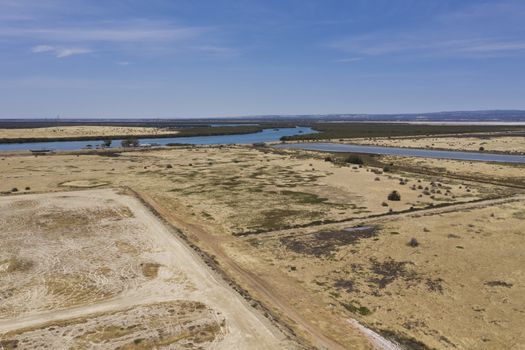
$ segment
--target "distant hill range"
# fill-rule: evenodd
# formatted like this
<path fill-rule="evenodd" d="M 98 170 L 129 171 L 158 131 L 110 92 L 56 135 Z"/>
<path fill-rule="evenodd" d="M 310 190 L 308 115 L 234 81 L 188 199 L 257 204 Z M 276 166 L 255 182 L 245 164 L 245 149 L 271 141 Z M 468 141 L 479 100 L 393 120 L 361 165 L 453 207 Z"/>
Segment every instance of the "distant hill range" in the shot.
<path fill-rule="evenodd" d="M 458 111 L 442 112 L 420 113 L 388 114 L 337 114 L 315 115 L 279 116 L 265 116 L 265 118 L 286 119 L 290 118 L 295 119 L 318 119 L 324 121 L 467 121 L 487 122 L 492 121 L 499 122 L 504 121 L 525 122 L 525 110 L 483 110 L 481 111 Z"/>
<path fill-rule="evenodd" d="M 384 114 L 329 114 L 307 115 L 269 115 L 241 116 L 206 118 L 140 118 L 136 119 L 124 118 L 56 118 L 51 119 L 41 118 L 18 118 L 0 119 L 0 127 L 10 127 L 62 125 L 126 125 L 130 126 L 137 125 L 173 125 L 196 126 L 208 123 L 226 123 L 234 121 L 238 123 L 249 123 L 258 122 L 262 123 L 273 122 L 306 122 L 311 123 L 316 121 L 327 122 L 333 121 L 338 122 L 348 121 L 355 122 L 525 122 L 525 110 L 483 110 L 479 111 L 457 111 L 422 113 Z"/>

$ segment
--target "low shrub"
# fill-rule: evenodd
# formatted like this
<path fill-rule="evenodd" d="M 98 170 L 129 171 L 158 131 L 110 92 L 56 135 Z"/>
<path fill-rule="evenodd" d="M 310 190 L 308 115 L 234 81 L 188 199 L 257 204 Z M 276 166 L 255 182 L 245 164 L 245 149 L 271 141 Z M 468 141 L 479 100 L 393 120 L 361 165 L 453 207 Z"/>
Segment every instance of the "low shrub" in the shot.
<path fill-rule="evenodd" d="M 419 246 L 419 243 L 416 238 L 411 238 L 411 239 L 408 243 L 408 245 L 412 247 L 416 247 Z"/>
<path fill-rule="evenodd" d="M 400 201 L 401 197 L 399 193 L 398 192 L 394 190 L 388 195 L 387 199 L 391 201 Z"/>
<path fill-rule="evenodd" d="M 347 163 L 359 165 L 364 164 L 364 162 L 361 157 L 355 155 L 351 155 L 345 160 Z"/>

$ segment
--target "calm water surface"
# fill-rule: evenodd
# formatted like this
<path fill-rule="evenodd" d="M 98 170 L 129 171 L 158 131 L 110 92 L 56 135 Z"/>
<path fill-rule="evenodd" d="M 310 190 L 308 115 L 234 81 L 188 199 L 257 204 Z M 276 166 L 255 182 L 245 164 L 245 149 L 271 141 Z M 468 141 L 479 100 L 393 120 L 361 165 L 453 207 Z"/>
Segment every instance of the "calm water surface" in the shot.
<path fill-rule="evenodd" d="M 343 152 L 387 155 L 408 156 L 459 160 L 484 161 L 508 163 L 518 163 L 525 164 L 525 156 L 521 155 L 512 155 L 470 152 L 433 150 L 412 148 L 385 147 L 379 146 L 369 146 L 348 144 L 326 143 L 307 143 L 285 144 L 277 145 L 274 147 L 333 152 Z"/>
<path fill-rule="evenodd" d="M 297 127 L 293 128 L 265 129 L 261 132 L 245 134 L 231 135 L 208 136 L 188 137 L 156 138 L 147 138 L 139 139 L 141 144 L 153 144 L 166 145 L 172 143 L 203 145 L 214 144 L 250 144 L 252 143 L 278 141 L 282 136 L 290 136 L 300 134 L 315 133 L 316 131 L 307 127 Z M 89 145 L 94 147 L 102 143 L 102 140 L 78 141 L 65 141 L 43 142 L 0 144 L 0 151 L 27 150 L 40 150 L 44 149 L 55 150 L 79 150 L 85 148 Z M 120 147 L 122 140 L 112 140 L 112 147 Z"/>

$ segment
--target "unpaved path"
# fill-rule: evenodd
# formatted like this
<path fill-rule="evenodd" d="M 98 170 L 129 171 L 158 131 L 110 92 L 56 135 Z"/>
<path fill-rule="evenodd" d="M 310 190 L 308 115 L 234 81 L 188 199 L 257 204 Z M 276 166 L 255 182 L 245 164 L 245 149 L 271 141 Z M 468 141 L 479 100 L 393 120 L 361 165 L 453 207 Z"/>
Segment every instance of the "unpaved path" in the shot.
<path fill-rule="evenodd" d="M 196 224 L 190 222 L 180 215 L 173 211 L 166 209 L 147 193 L 137 193 L 142 199 L 156 210 L 162 217 L 185 233 L 195 237 L 209 249 L 220 263 L 222 267 L 234 272 L 238 276 L 242 277 L 242 286 L 250 290 L 255 290 L 258 294 L 263 296 L 264 302 L 269 303 L 275 307 L 298 327 L 308 334 L 313 345 L 320 349 L 327 349 L 340 350 L 347 348 L 325 335 L 307 319 L 298 314 L 295 309 L 291 306 L 290 301 L 283 298 L 276 294 L 268 283 L 249 271 L 243 268 L 225 253 L 221 245 L 228 241 L 228 238 L 220 239 L 210 234 L 203 228 Z"/>
<path fill-rule="evenodd" d="M 240 239 L 232 237 L 219 237 L 211 234 L 204 228 L 175 211 L 166 209 L 147 193 L 137 193 L 140 197 L 157 211 L 160 215 L 193 239 L 208 248 L 212 254 L 216 256 L 222 267 L 233 273 L 241 278 L 241 284 L 248 289 L 256 291 L 265 303 L 269 303 L 292 321 L 298 328 L 310 335 L 310 341 L 317 347 L 323 349 L 345 349 L 346 347 L 331 339 L 320 331 L 311 321 L 298 314 L 288 300 L 277 294 L 264 279 L 243 268 L 224 252 L 222 245 L 231 240 Z M 432 208 L 415 212 L 409 212 L 377 218 L 371 218 L 367 221 L 394 220 L 404 217 L 411 217 L 417 215 L 434 215 L 454 211 L 483 207 L 525 199 L 525 194 L 519 194 L 511 197 L 492 199 L 468 203 L 464 203 L 438 208 Z M 385 350 L 394 349 L 399 349 L 399 347 L 385 339 L 376 337 L 374 333 L 362 325 L 358 325 L 353 321 L 348 324 L 369 339 L 372 348 Z M 368 219 L 358 219 L 342 223 L 313 226 L 308 228 L 317 230 L 358 221 L 362 223 Z M 257 236 L 269 236 L 284 233 L 290 233 L 291 230 L 264 233 Z"/>
<path fill-rule="evenodd" d="M 363 334 L 365 336 L 370 340 L 376 350 L 404 350 L 400 346 L 393 342 L 386 339 L 377 333 L 367 328 L 362 325 L 357 321 L 353 319 L 349 319 L 348 322 L 354 327 L 360 330 Z"/>
<path fill-rule="evenodd" d="M 25 316 L 18 317 L 11 319 L 0 320 L 0 334 L 18 329 L 35 327 L 42 324 L 54 321 L 63 320 L 85 316 L 90 314 L 108 312 L 124 309 L 137 305 L 169 301 L 173 299 L 168 297 L 146 297 L 142 295 L 137 295 L 133 296 L 121 296 L 107 300 L 103 302 L 77 307 L 60 310 L 56 310 L 40 312 Z"/>
<path fill-rule="evenodd" d="M 525 194 L 517 194 L 510 197 L 486 199 L 463 203 L 453 204 L 443 207 L 421 209 L 421 210 L 390 214 L 382 216 L 356 218 L 334 223 L 322 224 L 309 226 L 305 228 L 308 232 L 305 234 L 310 234 L 310 232 L 334 229 L 339 227 L 353 225 L 358 223 L 364 225 L 368 223 L 385 222 L 398 220 L 402 218 L 412 218 L 431 215 L 435 215 L 466 210 L 481 208 L 501 204 L 525 200 Z M 298 236 L 296 227 L 295 229 L 289 229 L 265 232 L 254 235 L 248 235 L 240 237 L 240 239 L 247 240 L 251 239 L 255 236 L 260 239 L 274 237 L 283 235 L 284 236 L 292 234 Z"/>

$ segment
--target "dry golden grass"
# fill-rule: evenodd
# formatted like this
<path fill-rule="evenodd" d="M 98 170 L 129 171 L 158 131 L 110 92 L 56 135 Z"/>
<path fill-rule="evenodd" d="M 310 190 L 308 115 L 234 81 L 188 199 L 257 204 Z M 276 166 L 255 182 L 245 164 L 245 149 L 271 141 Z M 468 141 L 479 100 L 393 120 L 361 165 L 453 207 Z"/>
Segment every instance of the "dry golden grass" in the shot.
<path fill-rule="evenodd" d="M 335 228 L 319 232 L 288 231 L 283 235 L 250 238 L 243 243 L 231 243 L 237 261 L 254 273 L 275 278 L 275 288 L 286 289 L 276 284 L 288 279 L 289 297 L 294 298 L 299 310 L 312 309 L 312 299 L 302 299 L 297 289 L 306 289 L 316 300 L 317 310 L 332 309 L 330 314 L 318 315 L 326 332 L 337 332 L 342 318 L 354 318 L 373 329 L 412 348 L 510 349 L 525 342 L 521 329 L 525 326 L 523 319 L 525 300 L 525 278 L 522 272 L 525 261 L 524 255 L 525 199 L 495 205 L 429 215 L 414 214 L 405 218 L 372 220 L 365 224 L 371 228 L 350 232 Z M 419 242 L 416 247 L 408 243 L 414 238 Z"/>
<path fill-rule="evenodd" d="M 516 185 L 521 187 L 525 187 L 525 164 L 514 164 L 492 163 L 469 161 L 408 157 L 395 157 L 385 157 L 386 161 L 392 162 L 397 165 L 417 169 L 417 171 L 429 172 L 433 173 L 466 178 L 512 186 Z"/>
<path fill-rule="evenodd" d="M 142 271 L 143 275 L 147 277 L 148 278 L 156 278 L 158 274 L 159 269 L 161 265 L 157 263 L 152 263 L 148 262 L 146 263 L 142 263 L 141 266 Z"/>
<path fill-rule="evenodd" d="M 29 138 L 67 138 L 84 137 L 88 136 L 93 137 L 97 136 L 104 137 L 129 135 L 127 136 L 140 135 L 150 135 L 173 134 L 177 132 L 175 131 L 150 127 L 128 127 L 106 126 L 61 126 L 59 127 L 29 128 L 13 129 L 0 129 L 0 139 L 6 139 Z"/>
<path fill-rule="evenodd" d="M 378 138 L 356 139 L 352 139 L 349 143 L 383 146 L 417 148 L 445 149 L 452 150 L 475 151 L 479 151 L 481 147 L 487 152 L 525 153 L 525 137 L 521 136 L 511 136 L 499 137 L 487 135 L 482 137 L 416 137 Z"/>
<path fill-rule="evenodd" d="M 483 255 L 500 260 L 504 252 L 515 255 L 515 250 L 522 247 L 515 234 L 499 240 L 504 225 L 488 220 L 483 230 L 490 233 L 471 236 L 469 224 L 476 225 L 481 209 L 428 216 L 397 218 L 394 214 L 412 209 L 426 210 L 433 206 L 513 195 L 520 190 L 463 180 L 405 172 L 385 172 L 373 167 L 341 166 L 314 157 L 308 152 L 261 152 L 248 147 L 231 147 L 172 148 L 142 152 L 124 152 L 113 156 L 65 154 L 41 157 L 16 156 L 0 159 L 0 192 L 15 187 L 31 186 L 32 191 L 45 192 L 64 190 L 63 183 L 105 183 L 113 187 L 131 188 L 161 206 L 167 219 L 186 224 L 181 227 L 191 241 L 211 253 L 224 252 L 216 257 L 220 265 L 243 285 L 239 269 L 229 269 L 220 259 L 230 259 L 248 273 L 268 285 L 275 300 L 288 303 L 298 315 L 344 346 L 367 349 L 366 342 L 358 342 L 347 320 L 354 317 L 372 328 L 408 342 L 414 337 L 430 347 L 448 348 L 447 342 L 463 347 L 509 343 L 521 322 L 512 319 L 512 327 L 496 332 L 494 324 L 481 327 L 477 320 L 468 323 L 466 317 L 475 317 L 476 313 L 464 312 L 465 317 L 456 317 L 459 309 L 477 307 L 468 301 L 470 297 L 480 305 L 486 305 L 488 295 L 504 285 L 483 285 L 482 293 L 471 280 L 462 287 L 461 279 L 473 271 L 464 261 L 482 266 Z M 134 265 L 134 279 L 155 280 L 164 274 L 164 263 L 141 255 L 144 246 L 138 240 L 118 236 L 100 254 L 129 257 L 140 263 Z M 521 291 L 521 281 L 513 282 L 504 275 L 504 270 L 520 268 L 508 261 L 497 266 L 486 266 L 486 270 L 502 276 L 491 278 L 482 275 L 488 283 L 501 281 L 514 284 L 509 291 Z M 133 219 L 115 208 L 110 214 L 96 210 L 88 213 L 111 227 Z M 352 225 L 363 222 L 376 228 L 371 232 L 364 232 L 356 238 L 340 233 L 344 225 L 337 221 L 352 220 Z M 515 204 L 494 208 L 495 217 L 508 214 L 514 228 L 523 224 Z M 60 219 L 43 215 L 39 220 L 43 233 L 50 224 L 54 231 L 68 223 Z M 467 336 L 473 326 L 483 330 L 489 335 L 473 332 L 474 336 L 487 337 L 490 341 L 478 343 Z M 467 226 L 456 227 L 452 233 L 461 237 L 462 243 L 441 233 L 460 222 L 467 222 Z M 112 261 L 96 269 L 103 277 L 113 276 Z M 401 201 L 388 201 L 387 196 L 394 189 L 401 194 Z M 273 306 L 258 289 L 248 289 L 254 296 Z M 40 210 L 37 202 L 17 205 L 30 211 Z M 88 225 L 73 213 L 67 213 L 74 225 Z M 471 166 L 483 173 L 494 166 L 477 163 Z M 516 309 L 523 300 L 514 296 L 510 305 Z M 421 244 L 415 248 L 406 244 L 414 237 Z M 465 175 L 471 171 L 467 162 L 460 162 Z M 516 167 L 508 168 L 508 173 L 517 178 Z M 74 231 L 65 234 L 76 239 L 81 233 Z M 319 232 L 318 224 L 331 223 Z M 446 326 L 449 316 L 455 318 Z M 186 337 L 183 332 L 173 337 Z M 488 251 L 474 256 L 470 253 Z M 279 306 L 273 309 L 279 316 Z"/>
<path fill-rule="evenodd" d="M 61 155 L 42 157 L 12 157 L 0 159 L 1 179 L 0 191 L 7 191 L 11 188 L 30 186 L 33 191 L 55 191 L 62 186 L 123 186 L 152 195 L 173 209 L 182 207 L 207 222 L 219 227 L 225 233 L 239 235 L 252 232 L 273 230 L 325 221 L 341 220 L 404 210 L 411 208 L 422 208 L 435 204 L 472 200 L 493 195 L 498 189 L 477 184 L 407 173 L 382 173 L 380 169 L 352 166 L 340 166 L 304 155 L 296 158 L 296 153 L 264 153 L 244 147 L 178 149 L 143 152 L 126 152 L 116 157 L 109 157 L 93 155 Z M 393 189 L 401 193 L 401 202 L 387 201 L 387 196 Z M 439 183 L 442 188 L 433 188 L 433 183 Z"/>

